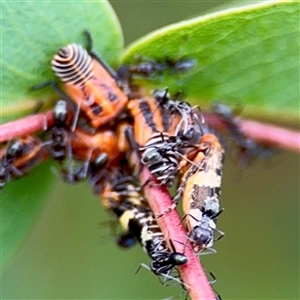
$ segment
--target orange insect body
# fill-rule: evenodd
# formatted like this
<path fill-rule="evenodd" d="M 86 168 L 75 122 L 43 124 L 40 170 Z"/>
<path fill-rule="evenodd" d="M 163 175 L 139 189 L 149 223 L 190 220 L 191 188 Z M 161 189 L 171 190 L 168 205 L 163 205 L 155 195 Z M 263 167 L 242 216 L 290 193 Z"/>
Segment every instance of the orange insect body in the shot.
<path fill-rule="evenodd" d="M 137 239 L 151 259 L 150 270 L 156 275 L 166 276 L 166 278 L 173 278 L 171 275 L 172 270 L 177 266 L 185 264 L 188 260 L 186 256 L 182 253 L 175 252 L 174 247 L 169 248 L 166 240 L 163 234 L 149 205 L 142 192 L 142 188 L 130 174 L 122 173 L 117 170 L 111 170 L 108 175 L 114 174 L 110 178 L 108 177 L 110 181 L 106 185 L 101 194 L 102 198 L 102 202 L 105 208 L 113 212 L 119 219 L 120 224 L 127 233 L 119 238 L 119 245 L 128 247 L 128 242 L 124 241 L 124 237 L 127 239 Z"/>
<path fill-rule="evenodd" d="M 207 199 L 215 197 L 216 201 L 219 201 L 220 192 L 222 175 L 222 170 L 224 151 L 216 136 L 212 134 L 206 134 L 200 139 L 199 148 L 200 151 L 193 161 L 194 164 L 189 167 L 182 179 L 182 182 L 185 182 L 185 187 L 183 193 L 183 212 L 188 215 L 195 210 L 205 208 Z M 193 227 L 189 223 L 193 223 L 187 215 L 187 221 L 189 229 Z"/>
<path fill-rule="evenodd" d="M 36 137 L 32 136 L 26 136 L 28 137 L 21 138 L 15 141 L 6 147 L 1 149 L 0 156 L 0 187 L 4 187 L 5 181 L 9 181 L 14 178 L 22 176 L 30 171 L 48 158 L 48 154 L 40 139 Z"/>
<path fill-rule="evenodd" d="M 130 101 L 127 106 L 130 112 L 134 119 L 134 133 L 136 142 L 141 146 L 145 145 L 151 137 L 153 133 L 160 132 L 164 132 L 170 135 L 175 135 L 176 127 L 180 121 L 180 114 L 175 114 L 170 116 L 169 112 L 159 107 L 154 98 L 146 97 L 142 99 L 135 99 Z"/>
<path fill-rule="evenodd" d="M 224 151 L 216 136 L 212 134 L 204 134 L 200 140 L 199 147 L 199 151 L 197 155 L 193 160 L 193 164 L 188 167 L 183 176 L 175 198 L 178 200 L 182 192 L 183 206 L 183 210 L 186 217 L 186 223 L 190 239 L 194 243 L 196 251 L 200 251 L 204 248 L 208 248 L 212 246 L 213 242 L 214 231 L 216 230 L 216 225 L 213 220 L 220 210 L 219 198 L 221 191 L 222 168 L 223 164 Z"/>
<path fill-rule="evenodd" d="M 61 48 L 52 61 L 52 69 L 62 82 L 65 90 L 70 97 L 80 108 L 88 118 L 90 122 L 94 127 L 98 127 L 106 123 L 114 120 L 120 113 L 126 105 L 128 98 L 120 88 L 116 82 L 101 63 L 97 60 L 91 57 L 85 49 L 81 45 L 75 44 L 71 44 Z"/>
<path fill-rule="evenodd" d="M 92 161 L 96 159 L 100 154 L 105 153 L 108 155 L 108 159 L 111 164 L 120 158 L 120 155 L 124 154 L 128 149 L 129 147 L 125 138 L 124 130 L 129 125 L 126 123 L 122 123 L 117 127 L 116 131 L 108 130 L 98 131 L 94 134 L 89 134 L 83 130 L 79 128 L 76 129 L 70 140 L 71 147 L 73 155 L 77 158 L 79 158 L 84 161 L 88 158 L 89 153 L 91 153 L 90 160 Z"/>
<path fill-rule="evenodd" d="M 103 206 L 107 209 L 112 209 L 112 203 L 122 205 L 125 198 L 127 206 L 130 202 L 130 206 L 148 207 L 147 201 L 145 199 L 142 195 L 141 190 L 142 190 L 134 181 L 133 177 L 121 172 L 118 168 L 112 167 L 114 168 L 109 168 L 109 174 L 103 182 L 103 185 L 101 193 L 101 197 Z"/>

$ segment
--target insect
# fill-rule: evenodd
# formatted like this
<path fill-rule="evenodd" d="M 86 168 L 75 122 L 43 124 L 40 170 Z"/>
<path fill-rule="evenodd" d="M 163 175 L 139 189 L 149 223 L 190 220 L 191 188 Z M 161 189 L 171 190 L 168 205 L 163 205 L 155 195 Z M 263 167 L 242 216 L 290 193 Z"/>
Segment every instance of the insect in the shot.
<path fill-rule="evenodd" d="M 30 136 L 22 138 L 12 141 L 5 147 L 0 150 L 0 188 L 3 188 L 6 182 L 10 182 L 12 179 L 21 177 L 37 166 L 48 158 L 48 154 L 44 145 L 42 141 L 38 137 Z"/>
<path fill-rule="evenodd" d="M 168 111 L 172 115 L 179 113 L 181 117 L 180 121 L 177 125 L 174 135 L 180 137 L 180 139 L 188 141 L 192 143 L 198 141 L 200 137 L 203 133 L 202 125 L 203 121 L 200 118 L 200 111 L 195 108 L 192 108 L 190 104 L 184 101 L 176 100 L 178 99 L 172 100 L 167 88 L 165 89 L 161 89 L 153 91 L 153 96 L 156 101 L 163 109 Z"/>
<path fill-rule="evenodd" d="M 201 251 L 205 248 L 212 248 L 214 237 L 214 232 L 217 231 L 222 235 L 224 234 L 216 229 L 216 225 L 214 221 L 221 211 L 219 201 L 221 190 L 222 168 L 223 165 L 224 151 L 215 134 L 204 134 L 199 143 L 199 152 L 192 164 L 187 169 L 182 177 L 180 185 L 174 198 L 175 205 L 182 195 L 183 203 L 183 209 L 188 230 L 188 235 L 197 252 Z"/>
<path fill-rule="evenodd" d="M 184 157 L 181 152 L 194 148 L 192 144 L 180 139 L 176 134 L 177 128 L 180 123 L 182 118 L 179 112 L 175 111 L 171 114 L 167 107 L 160 106 L 155 97 L 153 98 L 131 100 L 128 105 L 130 111 L 133 116 L 134 122 L 133 127 L 134 131 L 133 135 L 137 145 L 133 146 L 141 156 L 141 162 L 146 165 L 154 176 L 160 183 L 170 187 L 173 185 L 179 166 L 180 160 Z"/>
<path fill-rule="evenodd" d="M 53 111 L 54 125 L 49 130 L 45 144 L 50 156 L 60 163 L 61 178 L 71 183 L 88 179 L 95 192 L 102 197 L 103 206 L 115 214 L 126 232 L 118 241 L 120 245 L 130 246 L 137 239 L 151 259 L 150 268 L 155 275 L 171 278 L 172 271 L 187 263 L 187 256 L 183 253 L 177 252 L 172 241 L 165 238 L 158 225 L 156 218 L 143 194 L 141 186 L 133 176 L 128 159 L 131 150 L 125 134 L 131 130 L 142 161 L 163 185 L 171 187 L 181 167 L 180 162 L 191 149 L 195 149 L 193 141 L 202 134 L 195 110 L 188 103 L 171 99 L 167 90 L 156 90 L 152 96 L 129 100 L 129 94 L 125 84 L 120 83 L 118 75 L 101 60 L 78 44 L 69 44 L 59 50 L 52 60 L 52 69 L 61 82 L 67 96 L 58 101 Z M 17 171 L 26 171 L 30 169 L 18 163 L 22 160 L 16 159 L 10 164 L 17 168 L 5 174 L 5 178 L 19 176 Z M 196 234 L 188 236 L 196 243 L 199 238 L 204 245 L 209 245 L 210 237 L 205 242 L 202 236 L 198 238 Z M 188 221 L 190 225 L 196 218 L 189 210 Z M 15 155 L 13 151 L 7 151 L 9 159 Z M 203 212 L 203 220 L 209 215 Z M 204 224 L 199 228 L 204 232 Z M 34 163 L 28 158 L 31 167 Z M 209 223 L 208 230 L 214 227 Z M 213 221 L 213 216 L 208 217 Z"/>
<path fill-rule="evenodd" d="M 66 168 L 62 167 L 61 170 L 62 178 L 66 181 L 74 183 L 80 180 L 90 178 L 90 183 L 94 186 L 96 186 L 96 182 L 100 180 L 99 171 L 103 169 L 108 164 L 116 166 L 120 164 L 120 162 L 125 157 L 129 147 L 124 133 L 125 129 L 129 126 L 125 120 L 124 122 L 117 124 L 115 128 L 98 130 L 95 134 L 91 134 L 78 127 L 74 132 L 71 132 L 68 138 L 68 145 L 66 145 L 68 156 L 64 158 L 69 160 L 69 164 Z"/>
<path fill-rule="evenodd" d="M 98 56 L 92 50 L 92 40 L 89 32 L 84 32 L 87 37 L 89 52 L 79 44 L 70 44 L 61 48 L 52 60 L 52 69 L 57 77 L 61 80 L 64 90 L 67 94 L 69 99 L 77 105 L 76 119 L 79 113 L 83 113 L 93 127 L 97 128 L 102 125 L 115 120 L 121 113 L 128 102 L 128 98 L 121 88 L 119 82 L 122 81 L 112 69 Z M 66 96 L 54 82 L 46 82 L 32 88 L 36 90 L 49 85 L 53 87 L 59 94 L 66 98 Z"/>
<path fill-rule="evenodd" d="M 168 133 L 157 132 L 152 135 L 149 140 L 145 145 L 145 146 L 140 148 L 140 151 L 142 151 L 141 162 L 148 167 L 150 171 L 160 183 L 165 185 L 170 188 L 173 184 L 179 168 L 179 161 L 180 159 L 178 151 L 176 151 L 178 147 L 178 142 L 175 141 L 176 138 L 174 137 L 174 142 L 170 141 L 172 139 Z"/>
<path fill-rule="evenodd" d="M 212 107 L 213 113 L 218 116 L 218 117 L 225 126 L 226 129 L 230 135 L 230 138 L 234 140 L 237 146 L 237 148 L 242 159 L 242 164 L 246 163 L 259 156 L 263 157 L 267 157 L 271 155 L 273 150 L 257 143 L 253 140 L 245 136 L 240 127 L 239 122 L 234 116 L 234 114 L 231 108 L 224 104 L 216 102 L 212 102 Z"/>
<path fill-rule="evenodd" d="M 71 130 L 71 124 L 73 117 L 72 110 L 68 109 L 67 102 L 63 100 L 58 100 L 53 110 L 53 114 L 54 122 L 53 126 L 49 129 L 50 133 L 48 137 L 49 143 L 49 152 L 52 157 L 56 160 L 61 162 L 62 160 L 66 158 L 68 152 L 70 152 L 70 147 L 69 138 Z"/>
<path fill-rule="evenodd" d="M 118 176 L 113 181 L 102 193 L 103 204 L 106 209 L 112 210 L 119 219 L 119 221 L 125 231 L 137 239 L 151 259 L 150 270 L 156 275 L 161 275 L 169 277 L 174 267 L 187 263 L 187 259 L 184 254 L 176 252 L 174 249 L 170 250 L 162 233 L 156 221 L 155 217 L 142 193 L 141 188 L 131 176 Z"/>
<path fill-rule="evenodd" d="M 176 126 L 180 121 L 180 115 L 171 116 L 167 111 L 163 109 L 158 106 L 156 101 L 151 97 L 144 97 L 141 99 L 134 99 L 129 102 L 127 106 L 129 110 L 129 112 L 133 118 L 133 122 L 134 138 L 139 147 L 144 146 L 149 140 L 154 133 L 161 132 L 166 132 L 171 135 L 175 135 Z"/>
<path fill-rule="evenodd" d="M 130 72 L 133 74 L 137 74 L 146 77 L 151 77 L 149 76 L 160 74 L 167 70 L 171 73 L 179 73 L 186 72 L 192 69 L 197 64 L 196 60 L 192 59 L 182 59 L 175 61 L 171 59 L 167 58 L 166 58 L 164 62 L 160 62 L 153 60 L 147 60 L 141 61 L 141 62 L 134 65 L 130 65 Z"/>
<path fill-rule="evenodd" d="M 137 99 L 131 100 L 128 105 L 129 111 L 133 118 L 133 132 L 129 132 L 132 147 L 141 157 L 142 163 L 148 166 L 154 176 L 159 180 L 167 184 L 172 183 L 173 171 L 177 164 L 176 159 L 169 150 L 170 157 L 165 157 L 163 161 L 157 161 L 162 155 L 155 150 L 160 146 L 165 145 L 169 138 L 170 132 L 173 133 L 173 125 L 175 118 L 171 119 L 169 114 L 158 106 L 155 100 L 149 97 L 150 98 Z M 174 122 L 179 122 L 179 117 L 178 119 Z"/>

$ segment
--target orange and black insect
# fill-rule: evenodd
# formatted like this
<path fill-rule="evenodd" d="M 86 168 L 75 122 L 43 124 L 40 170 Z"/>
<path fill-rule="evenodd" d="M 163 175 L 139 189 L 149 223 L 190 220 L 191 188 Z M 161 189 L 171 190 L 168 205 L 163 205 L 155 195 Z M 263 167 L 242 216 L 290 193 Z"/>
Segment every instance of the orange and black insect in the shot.
<path fill-rule="evenodd" d="M 161 132 L 167 133 L 170 135 L 175 135 L 176 126 L 180 121 L 180 115 L 178 114 L 170 116 L 169 112 L 158 106 L 158 105 L 155 99 L 151 97 L 144 97 L 141 99 L 134 99 L 129 102 L 127 106 L 129 110 L 129 112 L 133 119 L 133 123 L 134 137 L 137 143 L 140 147 L 144 146 L 149 140 L 154 133 Z"/>
<path fill-rule="evenodd" d="M 131 133 L 131 141 L 133 141 L 133 146 L 141 157 L 141 161 L 149 168 L 151 172 L 157 179 L 163 183 L 167 183 L 172 182 L 172 177 L 174 178 L 173 172 L 177 167 L 177 160 L 171 155 L 169 160 L 165 155 L 164 160 L 157 159 L 158 156 L 162 156 L 156 150 L 158 146 L 160 146 L 168 141 L 170 135 L 169 133 L 171 129 L 171 120 L 168 113 L 159 107 L 154 99 L 149 97 L 150 98 L 137 99 L 131 100 L 128 105 L 129 110 L 133 118 L 133 133 Z"/>
<path fill-rule="evenodd" d="M 203 249 L 212 247 L 214 239 L 214 232 L 217 231 L 222 235 L 224 234 L 216 229 L 215 220 L 221 211 L 219 202 L 221 191 L 222 169 L 223 165 L 224 151 L 217 137 L 213 134 L 204 134 L 199 143 L 199 150 L 198 154 L 191 165 L 187 169 L 182 177 L 181 181 L 174 199 L 175 205 L 182 196 L 183 202 L 183 209 L 188 230 L 188 235 L 197 252 Z"/>
<path fill-rule="evenodd" d="M 37 166 L 48 158 L 48 153 L 45 146 L 41 140 L 37 137 L 31 136 L 26 137 L 22 138 L 12 141 L 5 147 L 0 150 L 0 188 L 3 188 L 6 182 L 9 182 L 13 179 L 21 177 Z"/>
<path fill-rule="evenodd" d="M 181 140 L 186 141 L 193 143 L 197 142 L 203 133 L 203 123 L 199 109 L 191 107 L 191 106 L 188 102 L 182 101 L 175 99 L 172 100 L 167 88 L 165 89 L 161 89 L 153 91 L 153 97 L 157 102 L 164 110 L 168 111 L 170 115 L 180 114 L 181 118 L 179 123 L 177 124 L 176 129 L 174 135 L 180 138 Z"/>
<path fill-rule="evenodd" d="M 92 51 L 92 40 L 89 32 L 85 31 L 85 34 L 88 40 L 88 51 L 78 44 L 70 44 L 61 48 L 52 60 L 52 69 L 56 75 L 62 82 L 63 88 L 67 95 L 57 86 L 55 82 L 45 82 L 32 88 L 34 91 L 50 85 L 54 88 L 63 99 L 68 100 L 77 105 L 75 116 L 76 121 L 78 119 L 78 115 L 81 114 L 88 119 L 89 123 L 95 128 L 115 120 L 122 112 L 128 101 L 128 97 L 125 93 L 130 91 L 127 85 L 127 78 L 120 78 L 119 73 L 114 72 L 102 58 Z"/>
<path fill-rule="evenodd" d="M 78 126 L 75 131 L 67 132 L 67 138 L 64 144 L 61 145 L 61 151 L 66 155 L 62 158 L 69 163 L 67 168 L 62 167 L 61 172 L 62 178 L 67 181 L 73 183 L 83 179 L 90 177 L 95 181 L 94 173 L 98 173 L 98 169 L 108 164 L 112 166 L 116 166 L 119 165 L 121 160 L 125 157 L 129 147 L 125 135 L 125 130 L 129 125 L 126 120 L 116 124 L 115 128 L 98 130 L 93 135 Z M 50 148 L 51 146 L 51 139 L 50 141 Z"/>
<path fill-rule="evenodd" d="M 142 193 L 142 188 L 132 176 L 125 176 L 119 172 L 112 182 L 105 187 L 101 194 L 104 207 L 114 212 L 123 228 L 127 232 L 126 237 L 133 237 L 137 239 L 151 259 L 150 270 L 156 275 L 161 275 L 170 278 L 170 275 L 174 267 L 187 263 L 187 258 L 184 254 L 176 252 L 173 248 L 170 250 L 162 233 L 157 223 L 154 215 Z"/>
<path fill-rule="evenodd" d="M 128 107 L 133 117 L 134 121 L 133 129 L 134 131 L 134 137 L 137 144 L 136 149 L 141 155 L 141 162 L 146 165 L 157 180 L 162 184 L 166 184 L 169 188 L 173 183 L 179 167 L 179 163 L 182 158 L 182 149 L 192 149 L 193 145 L 182 140 L 176 135 L 176 131 L 181 121 L 182 117 L 178 111 L 174 111 L 174 113 L 170 114 L 169 110 L 161 106 L 155 98 L 148 98 L 132 100 L 129 102 Z"/>
<path fill-rule="evenodd" d="M 54 57 L 52 61 L 52 69 L 62 82 L 64 88 L 67 93 L 86 115 L 94 127 L 98 127 L 115 119 L 120 114 L 127 102 L 128 98 L 119 87 L 114 77 L 108 71 L 101 62 L 90 56 L 86 50 L 79 44 L 70 44 L 60 49 L 58 53 Z"/>

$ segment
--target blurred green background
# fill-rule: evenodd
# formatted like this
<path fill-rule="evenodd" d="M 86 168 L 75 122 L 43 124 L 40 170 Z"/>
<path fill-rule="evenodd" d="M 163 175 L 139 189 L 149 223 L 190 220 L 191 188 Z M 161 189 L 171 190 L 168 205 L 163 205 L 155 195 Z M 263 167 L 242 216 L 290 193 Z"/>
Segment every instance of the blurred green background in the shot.
<path fill-rule="evenodd" d="M 117 248 L 109 228 L 101 226 L 100 223 L 110 219 L 109 215 L 104 211 L 88 186 L 84 184 L 70 186 L 57 181 L 50 192 L 44 209 L 26 241 L 2 274 L 1 299 L 160 299 L 179 295 L 182 290 L 178 287 L 163 287 L 155 276 L 145 269 L 141 269 L 138 274 L 134 274 L 141 262 L 148 263 L 149 260 L 138 245 L 128 251 Z M 218 280 L 214 287 L 221 295 L 223 299 L 299 299 L 299 155 L 282 152 L 267 160 L 258 160 L 251 166 L 243 168 L 228 154 L 224 169 L 222 205 L 225 209 L 218 221 L 218 227 L 226 233 L 225 237 L 216 243 L 217 254 L 203 257 L 203 265 L 216 276 Z M 181 1 L 183 2 L 165 1 L 156 2 L 148 1 L 111 1 L 123 27 L 126 44 L 156 28 L 200 14 L 223 2 Z"/>

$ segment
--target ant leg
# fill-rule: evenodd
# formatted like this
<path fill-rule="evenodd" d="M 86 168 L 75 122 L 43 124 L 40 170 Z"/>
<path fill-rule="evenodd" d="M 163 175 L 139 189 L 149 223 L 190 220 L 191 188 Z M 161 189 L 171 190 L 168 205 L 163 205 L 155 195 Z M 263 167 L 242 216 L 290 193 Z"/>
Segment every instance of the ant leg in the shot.
<path fill-rule="evenodd" d="M 71 128 L 71 131 L 74 132 L 76 128 L 76 126 L 78 122 L 80 111 L 80 104 L 78 104 L 76 109 L 75 114 Z"/>
<path fill-rule="evenodd" d="M 139 160 L 141 159 L 140 151 L 139 150 L 139 146 L 135 140 L 134 135 L 133 128 L 131 127 L 127 127 L 124 131 L 125 136 L 129 144 L 132 149 L 137 155 Z"/>
<path fill-rule="evenodd" d="M 142 166 L 140 162 L 141 160 L 141 155 L 139 150 L 139 146 L 135 140 L 134 135 L 133 128 L 131 127 L 129 127 L 124 130 L 125 137 L 127 140 L 130 146 L 130 147 L 136 155 L 137 160 L 135 162 L 135 159 L 131 158 L 131 164 L 135 163 L 138 165 L 133 167 L 137 167 L 136 174 L 140 174 L 142 170 Z M 145 185 L 145 184 L 146 183 L 142 184 Z"/>
<path fill-rule="evenodd" d="M 10 172 L 16 177 L 21 177 L 25 174 L 23 173 L 16 167 L 12 165 L 11 165 L 9 169 L 9 174 Z M 11 177 L 10 173 L 9 176 Z"/>
<path fill-rule="evenodd" d="M 185 187 L 187 181 L 190 176 L 187 176 L 185 181 L 181 184 L 177 190 L 177 191 L 174 197 L 173 198 L 173 203 L 170 207 L 160 214 L 155 217 L 159 218 L 170 212 L 176 208 L 183 193 L 183 191 Z M 186 217 L 185 215 L 184 219 Z"/>
<path fill-rule="evenodd" d="M 102 57 L 93 50 L 93 40 L 91 34 L 88 30 L 84 30 L 83 33 L 85 35 L 87 42 L 86 48 L 89 54 L 101 64 L 111 76 L 112 77 L 115 79 L 118 79 L 117 74 L 107 63 Z"/>
<path fill-rule="evenodd" d="M 225 233 L 219 230 L 220 229 L 215 229 L 214 231 L 218 233 L 220 236 L 218 236 L 215 240 L 214 238 L 214 242 L 219 240 L 223 238 L 225 234 Z"/>

